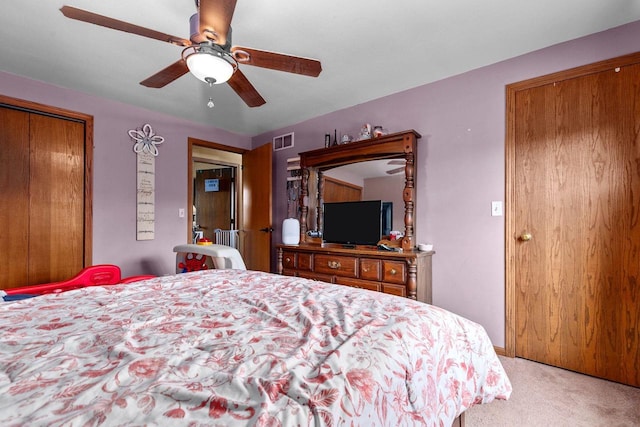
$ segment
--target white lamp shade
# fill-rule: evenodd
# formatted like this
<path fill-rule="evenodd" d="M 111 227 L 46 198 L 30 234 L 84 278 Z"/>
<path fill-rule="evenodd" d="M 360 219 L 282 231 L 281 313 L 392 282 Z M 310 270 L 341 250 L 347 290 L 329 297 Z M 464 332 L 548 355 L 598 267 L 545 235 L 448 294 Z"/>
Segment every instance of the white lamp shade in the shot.
<path fill-rule="evenodd" d="M 220 57 L 209 52 L 195 52 L 186 57 L 186 62 L 190 72 L 201 81 L 209 83 L 208 78 L 211 79 L 214 84 L 220 84 L 229 80 L 234 72 L 234 68 L 231 63 Z"/>

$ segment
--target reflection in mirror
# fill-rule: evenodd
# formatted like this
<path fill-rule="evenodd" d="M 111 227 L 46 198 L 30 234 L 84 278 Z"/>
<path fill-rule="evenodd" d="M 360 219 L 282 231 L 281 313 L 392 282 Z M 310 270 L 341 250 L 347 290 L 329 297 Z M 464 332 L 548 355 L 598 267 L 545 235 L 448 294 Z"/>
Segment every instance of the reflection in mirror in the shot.
<path fill-rule="evenodd" d="M 366 200 L 380 200 L 393 203 L 391 230 L 404 232 L 404 210 L 403 191 L 405 184 L 405 176 L 404 172 L 406 161 L 402 159 L 386 159 L 382 160 L 368 161 L 350 164 L 326 170 L 322 173 L 324 180 L 322 187 L 322 196 L 318 192 L 318 174 L 316 170 L 311 170 L 309 180 L 309 207 L 307 223 L 314 231 L 322 228 L 322 221 L 318 221 L 322 210 L 318 200 L 325 202 L 332 202 Z"/>

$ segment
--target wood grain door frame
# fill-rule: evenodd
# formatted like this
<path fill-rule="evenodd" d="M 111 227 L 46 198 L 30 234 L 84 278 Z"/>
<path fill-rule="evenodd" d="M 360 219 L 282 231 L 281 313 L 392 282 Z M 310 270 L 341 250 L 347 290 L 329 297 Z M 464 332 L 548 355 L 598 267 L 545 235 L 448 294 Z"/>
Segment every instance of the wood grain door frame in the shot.
<path fill-rule="evenodd" d="M 597 73 L 614 68 L 640 63 L 640 52 L 610 59 L 531 79 L 507 85 L 506 90 L 506 128 L 505 151 L 505 200 L 506 204 L 505 221 L 505 356 L 515 357 L 516 349 L 516 315 L 515 311 L 516 303 L 516 247 L 519 230 L 515 229 L 516 225 L 515 216 L 516 208 L 514 204 L 515 199 L 516 155 L 516 139 L 515 135 L 516 123 L 515 99 L 517 92 L 561 81 Z"/>
<path fill-rule="evenodd" d="M 242 231 L 240 241 L 240 250 L 248 269 L 270 271 L 273 248 L 270 240 L 272 232 L 272 176 L 271 172 L 272 158 L 272 146 L 271 142 L 251 150 L 234 147 L 189 137 L 188 142 L 188 175 L 187 179 L 188 185 L 188 199 L 187 212 L 190 212 L 193 205 L 193 154 L 195 146 L 238 154 L 242 155 L 242 166 L 237 176 L 238 182 L 236 186 L 236 199 L 238 208 L 236 214 L 236 222 Z M 262 224 L 260 231 L 266 231 L 270 237 L 267 246 L 264 239 L 257 240 L 251 237 L 251 230 L 246 229 L 247 221 L 261 214 L 266 214 L 268 218 L 268 224 Z M 251 194 L 251 189 L 258 192 L 262 191 L 268 200 L 268 206 L 258 203 L 253 203 L 254 197 L 247 201 L 245 192 Z M 187 220 L 187 242 L 191 243 L 192 235 L 192 222 Z M 256 167 L 251 166 L 258 159 L 268 160 L 266 164 L 260 164 Z M 260 155 L 263 149 L 268 149 L 269 156 Z M 260 264 L 256 265 L 253 255 L 258 256 Z M 263 175 L 268 168 L 268 179 L 264 179 Z M 252 181 L 259 181 L 263 185 L 257 185 Z M 259 247 L 253 244 L 257 242 Z M 260 200 L 264 202 L 264 197 Z"/>
<path fill-rule="evenodd" d="M 93 175 L 93 146 L 94 120 L 92 115 L 82 113 L 65 109 L 11 97 L 0 95 L 0 106 L 21 110 L 26 112 L 50 116 L 72 121 L 80 122 L 84 124 L 84 256 L 83 262 L 85 267 L 92 265 L 92 249 L 93 245 L 92 238 L 92 206 L 93 195 L 92 191 Z"/>
<path fill-rule="evenodd" d="M 193 146 L 199 146 L 205 148 L 229 152 L 242 155 L 248 151 L 248 150 L 212 142 L 189 137 L 188 140 L 188 167 L 187 173 L 188 191 L 187 212 L 192 213 L 191 207 L 193 206 L 193 193 L 194 189 L 193 178 L 194 174 L 193 165 Z M 189 219 L 187 222 L 187 242 L 191 243 L 192 239 L 192 223 Z M 237 192 L 236 202 L 240 207 L 242 202 L 240 189 L 236 186 L 236 194 Z M 239 224 L 239 220 L 238 215 L 242 215 L 239 209 L 236 213 L 236 224 Z M 220 162 L 221 164 L 225 162 Z"/>

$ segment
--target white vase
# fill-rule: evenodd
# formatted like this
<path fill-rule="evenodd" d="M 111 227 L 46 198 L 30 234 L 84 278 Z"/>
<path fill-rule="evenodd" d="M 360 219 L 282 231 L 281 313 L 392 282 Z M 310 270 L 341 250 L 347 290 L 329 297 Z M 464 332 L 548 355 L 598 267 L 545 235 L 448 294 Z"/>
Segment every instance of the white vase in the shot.
<path fill-rule="evenodd" d="M 294 218 L 288 218 L 283 221 L 282 228 L 282 240 L 283 244 L 294 245 L 299 244 L 300 240 L 300 224 L 298 219 Z"/>

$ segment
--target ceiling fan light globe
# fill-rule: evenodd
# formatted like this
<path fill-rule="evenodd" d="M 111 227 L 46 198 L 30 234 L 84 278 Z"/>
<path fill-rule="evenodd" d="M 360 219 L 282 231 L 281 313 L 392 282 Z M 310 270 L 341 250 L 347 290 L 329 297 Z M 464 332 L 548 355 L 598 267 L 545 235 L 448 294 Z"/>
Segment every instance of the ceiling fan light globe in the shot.
<path fill-rule="evenodd" d="M 227 82 L 234 73 L 235 69 L 231 63 L 222 57 L 210 52 L 204 51 L 195 51 L 185 57 L 186 63 L 189 70 L 196 78 L 206 83 L 221 84 Z"/>

